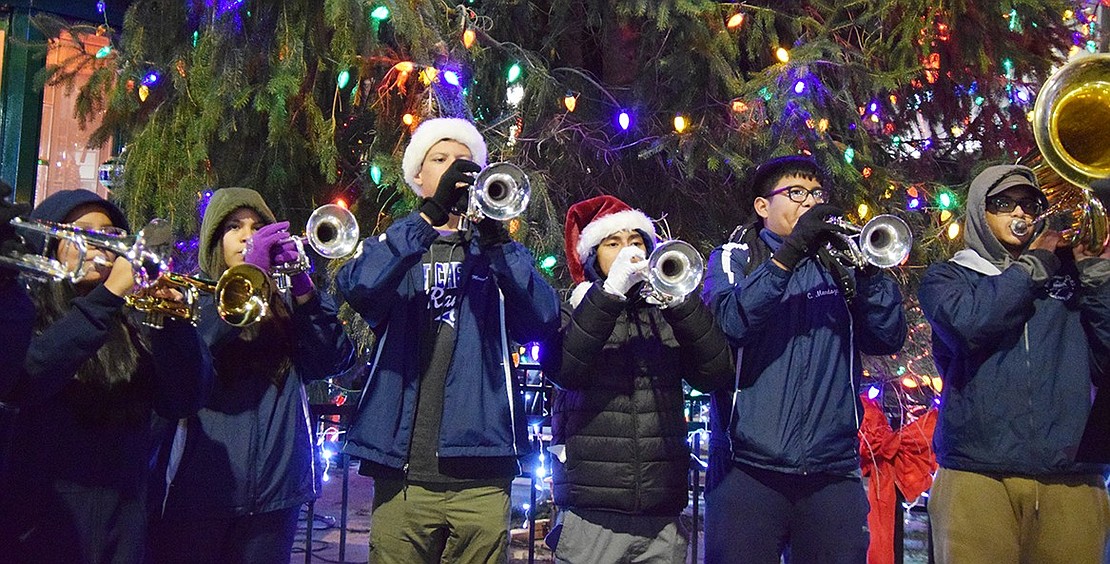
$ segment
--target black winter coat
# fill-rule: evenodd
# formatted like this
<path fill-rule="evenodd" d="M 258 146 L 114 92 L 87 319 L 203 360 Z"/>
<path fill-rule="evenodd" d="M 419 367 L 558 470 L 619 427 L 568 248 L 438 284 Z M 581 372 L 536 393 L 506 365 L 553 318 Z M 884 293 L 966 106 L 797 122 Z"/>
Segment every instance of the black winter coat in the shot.
<path fill-rule="evenodd" d="M 727 341 L 702 303 L 694 297 L 673 308 L 661 309 L 638 298 L 622 301 L 604 292 L 600 283 L 592 285 L 578 305 L 564 304 L 559 339 L 562 352 L 545 359 L 544 373 L 558 386 L 553 413 L 553 444 L 565 446 L 565 462 L 554 465 L 554 497 L 558 506 L 649 515 L 677 515 L 687 504 L 689 458 L 682 379 L 705 393 L 730 384 L 735 370 Z"/>

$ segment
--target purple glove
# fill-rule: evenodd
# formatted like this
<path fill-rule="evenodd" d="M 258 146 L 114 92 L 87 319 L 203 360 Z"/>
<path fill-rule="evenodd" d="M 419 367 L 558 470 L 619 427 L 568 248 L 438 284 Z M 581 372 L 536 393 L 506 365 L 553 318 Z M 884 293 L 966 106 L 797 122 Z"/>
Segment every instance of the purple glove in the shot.
<path fill-rule="evenodd" d="M 257 266 L 266 272 L 270 272 L 274 263 L 273 255 L 278 250 L 274 247 L 282 241 L 291 237 L 288 231 L 289 221 L 283 221 L 264 226 L 254 233 L 247 246 L 247 251 L 244 257 L 244 262 Z"/>
<path fill-rule="evenodd" d="M 302 259 L 303 248 L 294 238 L 290 237 L 277 243 L 273 247 L 273 265 L 294 264 Z M 300 297 L 313 291 L 314 286 L 308 271 L 290 274 L 290 291 L 294 297 Z"/>

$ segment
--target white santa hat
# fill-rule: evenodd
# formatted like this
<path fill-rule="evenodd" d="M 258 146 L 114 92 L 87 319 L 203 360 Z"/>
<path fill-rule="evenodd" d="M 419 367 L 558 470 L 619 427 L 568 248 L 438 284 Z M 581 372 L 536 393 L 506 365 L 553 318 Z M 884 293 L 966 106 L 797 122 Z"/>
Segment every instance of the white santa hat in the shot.
<path fill-rule="evenodd" d="M 415 176 L 419 173 L 425 157 L 432 146 L 443 140 L 452 140 L 467 146 L 471 153 L 471 160 L 483 168 L 487 165 L 487 147 L 482 135 L 472 123 L 466 120 L 457 118 L 432 118 L 424 121 L 416 128 L 404 153 L 402 167 L 405 181 L 419 197 L 429 197 L 431 193 L 425 193 L 415 181 Z"/>
<path fill-rule="evenodd" d="M 569 271 L 575 283 L 582 283 L 585 279 L 585 265 L 594 256 L 596 247 L 606 238 L 620 231 L 635 230 L 640 232 L 649 251 L 654 247 L 657 236 L 654 224 L 643 212 L 633 209 L 618 198 L 607 195 L 603 195 L 576 203 L 568 209 L 565 230 L 564 240 Z"/>

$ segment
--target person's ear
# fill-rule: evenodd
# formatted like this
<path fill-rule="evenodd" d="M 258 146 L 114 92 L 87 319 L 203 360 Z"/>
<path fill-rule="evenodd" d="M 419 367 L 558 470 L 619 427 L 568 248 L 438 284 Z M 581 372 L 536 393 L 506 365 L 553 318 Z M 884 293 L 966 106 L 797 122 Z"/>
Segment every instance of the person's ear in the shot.
<path fill-rule="evenodd" d="M 769 199 L 762 197 L 757 197 L 753 203 L 753 207 L 756 213 L 762 218 L 766 219 L 769 215 Z"/>
<path fill-rule="evenodd" d="M 423 188 L 424 186 L 422 175 L 422 166 L 413 177 L 413 181 L 420 189 L 420 195 L 422 196 L 424 192 Z"/>

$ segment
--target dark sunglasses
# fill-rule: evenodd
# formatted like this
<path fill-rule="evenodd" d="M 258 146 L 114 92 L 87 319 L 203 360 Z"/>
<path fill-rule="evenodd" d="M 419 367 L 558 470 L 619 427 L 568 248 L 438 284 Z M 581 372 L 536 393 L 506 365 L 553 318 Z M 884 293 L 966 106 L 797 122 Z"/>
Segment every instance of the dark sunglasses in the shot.
<path fill-rule="evenodd" d="M 986 204 L 986 208 L 988 212 L 996 214 L 1013 212 L 1018 205 L 1023 211 L 1033 216 L 1037 216 L 1044 212 L 1046 206 L 1044 200 L 1037 198 L 1028 198 L 1014 199 L 1007 196 L 994 196 L 987 199 Z"/>

